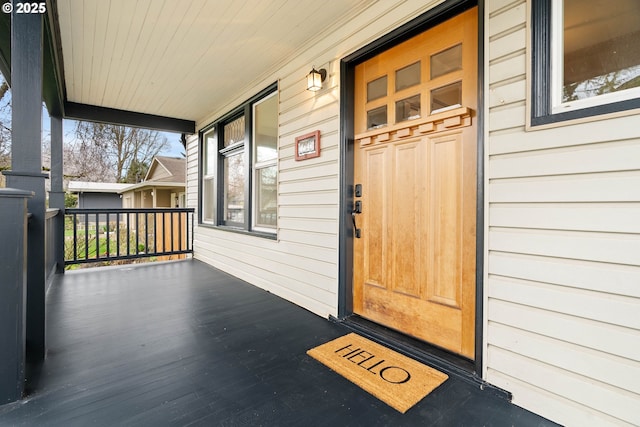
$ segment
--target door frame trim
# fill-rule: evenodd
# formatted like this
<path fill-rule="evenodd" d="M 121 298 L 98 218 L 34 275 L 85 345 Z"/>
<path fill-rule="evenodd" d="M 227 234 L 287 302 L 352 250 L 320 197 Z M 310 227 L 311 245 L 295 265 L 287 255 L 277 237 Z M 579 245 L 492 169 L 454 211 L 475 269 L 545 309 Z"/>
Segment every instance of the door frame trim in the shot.
<path fill-rule="evenodd" d="M 476 268 L 475 360 L 472 362 L 474 367 L 474 375 L 482 377 L 483 362 L 484 300 L 483 278 L 484 272 L 484 109 L 484 0 L 448 0 L 342 59 L 340 65 L 340 171 L 339 262 L 338 318 L 343 319 L 353 314 L 352 280 L 353 264 L 353 227 L 350 218 L 354 200 L 353 194 L 354 126 L 354 98 L 355 66 L 427 30 L 473 7 L 478 5 L 478 84 L 477 139 Z M 452 353 L 452 358 L 460 358 Z"/>

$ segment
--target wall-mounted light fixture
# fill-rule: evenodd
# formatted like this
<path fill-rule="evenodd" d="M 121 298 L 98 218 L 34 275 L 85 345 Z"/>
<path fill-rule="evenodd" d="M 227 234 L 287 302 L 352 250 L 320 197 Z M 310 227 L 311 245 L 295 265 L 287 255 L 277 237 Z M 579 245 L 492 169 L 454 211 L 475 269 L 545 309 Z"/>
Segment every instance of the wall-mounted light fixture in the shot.
<path fill-rule="evenodd" d="M 327 73 L 326 69 L 322 68 L 320 70 L 316 70 L 314 66 L 307 76 L 307 90 L 312 91 L 318 91 L 322 89 L 322 83 L 326 79 Z"/>

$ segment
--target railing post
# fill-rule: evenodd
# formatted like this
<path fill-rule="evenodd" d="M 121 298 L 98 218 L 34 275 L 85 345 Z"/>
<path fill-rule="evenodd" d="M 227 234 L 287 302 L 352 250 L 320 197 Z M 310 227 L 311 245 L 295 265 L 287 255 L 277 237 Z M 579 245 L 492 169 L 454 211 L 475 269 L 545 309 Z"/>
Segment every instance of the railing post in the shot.
<path fill-rule="evenodd" d="M 54 255 L 56 262 L 56 273 L 64 273 L 64 249 L 65 217 L 64 213 L 65 207 L 65 193 L 63 189 L 63 133 L 62 118 L 51 116 L 50 120 L 51 146 L 51 189 L 49 193 L 49 207 L 58 209 L 59 213 L 54 220 L 54 226 L 56 231 L 53 235 L 56 240 L 53 245 Z"/>
<path fill-rule="evenodd" d="M 47 176 L 42 173 L 42 74 L 43 70 L 42 25 L 42 15 L 18 13 L 17 6 L 12 12 L 11 35 L 12 144 L 12 170 L 5 172 L 7 187 L 28 191 L 34 193 L 28 202 L 28 210 L 32 216 L 29 222 L 28 243 L 27 311 L 27 357 L 32 361 L 44 360 L 46 351 L 46 337 L 45 333 L 46 315 L 45 295 L 46 291 L 45 266 L 45 180 Z"/>
<path fill-rule="evenodd" d="M 61 215 L 59 209 L 47 209 L 46 213 L 45 226 L 45 275 L 48 287 L 52 282 L 53 275 L 58 272 L 58 260 L 59 244 L 63 239 L 59 225 Z"/>
<path fill-rule="evenodd" d="M 32 192 L 10 189 L 0 189 L 0 234 L 3 238 L 4 243 L 0 245 L 0 362 L 0 405 L 21 399 L 24 391 L 26 330 L 27 248 L 27 199 L 33 196 Z"/>

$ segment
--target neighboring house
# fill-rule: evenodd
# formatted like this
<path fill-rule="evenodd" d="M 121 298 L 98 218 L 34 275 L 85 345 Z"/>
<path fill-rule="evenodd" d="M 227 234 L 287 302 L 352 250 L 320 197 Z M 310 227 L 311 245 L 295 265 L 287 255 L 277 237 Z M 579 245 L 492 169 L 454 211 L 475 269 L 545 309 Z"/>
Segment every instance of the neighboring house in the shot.
<path fill-rule="evenodd" d="M 164 208 L 185 207 L 186 203 L 185 190 L 185 175 L 186 159 L 160 156 L 155 156 L 143 181 L 137 184 L 129 185 L 124 189 L 120 191 L 122 198 L 122 208 Z"/>
<path fill-rule="evenodd" d="M 186 205 L 197 210 L 194 257 L 325 317 L 366 325 L 379 340 L 388 341 L 391 329 L 430 345 L 413 347 L 465 372 L 470 380 L 489 383 L 512 393 L 514 403 L 559 423 L 576 426 L 640 426 L 640 86 L 640 2 L 636 0 L 364 0 L 272 2 L 201 1 L 198 7 L 176 7 L 177 2 L 150 2 L 143 8 L 128 2 L 104 0 L 82 10 L 74 0 L 58 0 L 42 19 L 47 21 L 45 75 L 47 108 L 60 116 L 178 131 L 186 134 Z M 11 51 L 34 61 L 43 55 L 36 48 Z M 157 206 L 161 200 L 140 198 L 141 206 Z M 166 171 L 159 160 L 149 176 Z M 9 52 L 1 45 L 3 64 L 8 64 Z M 24 88 L 42 81 L 40 72 Z"/>
<path fill-rule="evenodd" d="M 106 183 L 98 182 L 70 181 L 68 185 L 68 192 L 77 194 L 78 198 L 77 208 L 91 208 L 108 209 L 117 208 L 122 208 L 122 200 L 120 192 L 132 184 Z"/>

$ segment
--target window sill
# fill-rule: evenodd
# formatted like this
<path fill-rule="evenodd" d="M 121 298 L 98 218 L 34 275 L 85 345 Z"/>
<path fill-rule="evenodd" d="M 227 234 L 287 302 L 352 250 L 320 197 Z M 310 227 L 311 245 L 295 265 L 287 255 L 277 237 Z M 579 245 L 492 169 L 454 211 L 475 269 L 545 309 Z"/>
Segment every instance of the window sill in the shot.
<path fill-rule="evenodd" d="M 527 127 L 528 131 L 540 130 L 544 129 L 603 120 L 632 115 L 636 115 L 640 113 L 640 99 L 634 99 L 611 104 L 606 104 L 587 108 L 530 118 L 530 122 Z"/>

